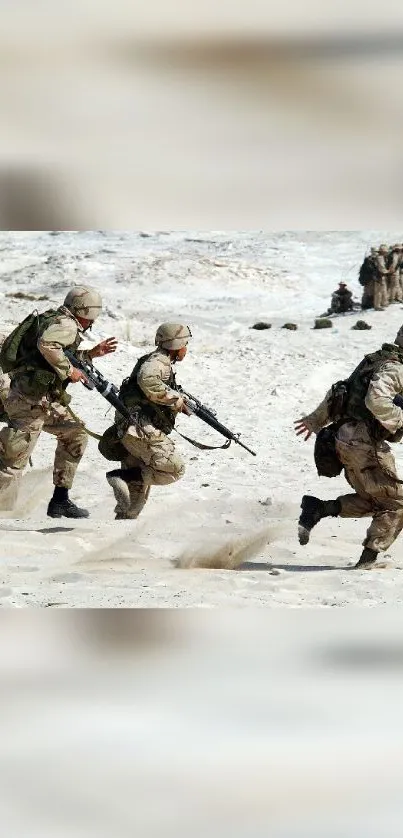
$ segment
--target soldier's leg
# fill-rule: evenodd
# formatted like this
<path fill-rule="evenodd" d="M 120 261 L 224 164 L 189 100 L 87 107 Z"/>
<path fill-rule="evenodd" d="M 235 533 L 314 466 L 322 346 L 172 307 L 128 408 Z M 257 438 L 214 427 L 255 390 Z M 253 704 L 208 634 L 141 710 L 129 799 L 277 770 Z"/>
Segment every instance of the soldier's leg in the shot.
<path fill-rule="evenodd" d="M 130 427 L 122 440 L 123 445 L 133 457 L 140 460 L 142 464 L 141 469 L 144 483 L 149 486 L 156 485 L 168 485 L 182 478 L 185 472 L 185 464 L 181 457 L 176 450 L 173 441 L 164 433 L 153 428 L 144 432 L 140 437 L 135 427 Z"/>
<path fill-rule="evenodd" d="M 374 293 L 373 304 L 375 310 L 382 310 L 382 306 L 383 292 L 381 282 L 378 280 L 374 280 Z"/>
<path fill-rule="evenodd" d="M 366 284 L 363 289 L 362 300 L 361 306 L 363 310 L 373 307 L 374 303 L 374 281 L 372 280 Z"/>
<path fill-rule="evenodd" d="M 386 308 L 389 304 L 389 298 L 387 284 L 386 278 L 381 279 L 381 307 L 385 307 Z"/>
<path fill-rule="evenodd" d="M 44 427 L 45 431 L 55 436 L 58 441 L 55 455 L 53 480 L 54 484 L 54 493 L 49 504 L 47 514 L 53 518 L 65 517 L 74 519 L 79 518 L 86 518 L 89 514 L 87 510 L 80 508 L 69 499 L 69 490 L 72 486 L 77 469 L 88 443 L 88 437 L 82 422 L 70 415 L 66 408 L 57 403 L 50 404 L 50 406 Z"/>
<path fill-rule="evenodd" d="M 0 435 L 0 492 L 2 509 L 12 510 L 17 499 L 18 491 L 18 483 L 40 436 L 46 417 L 45 409 L 40 405 L 26 399 L 15 390 L 11 390 L 5 401 L 5 406 L 10 424 L 1 430 Z"/>
<path fill-rule="evenodd" d="M 147 502 L 152 485 L 167 485 L 180 479 L 185 471 L 184 462 L 175 449 L 174 443 L 166 435 L 149 426 L 145 432 L 131 425 L 121 441 L 127 452 L 127 456 L 122 463 L 122 469 L 108 472 L 107 479 L 114 492 L 116 503 L 115 511 L 117 519 L 134 519 L 138 517 Z"/>
<path fill-rule="evenodd" d="M 147 502 L 150 492 L 151 487 L 145 484 L 142 475 L 142 465 L 141 461 L 128 455 L 121 463 L 121 468 L 108 472 L 106 476 L 109 484 L 113 490 L 116 502 L 115 511 L 116 519 L 132 519 L 137 518 Z"/>
<path fill-rule="evenodd" d="M 54 486 L 68 489 L 72 487 L 75 475 L 88 443 L 88 438 L 83 423 L 70 415 L 66 408 L 54 402 L 51 406 L 43 430 L 57 437 L 58 442 L 55 455 L 54 468 Z"/>
<path fill-rule="evenodd" d="M 365 446 L 350 453 L 347 468 L 349 482 L 356 489 L 357 495 L 351 495 L 340 498 L 342 517 L 357 517 L 372 516 L 372 521 L 363 543 L 365 560 L 358 565 L 369 567 L 376 561 L 378 553 L 387 550 L 396 539 L 403 528 L 403 484 L 399 482 L 394 458 L 389 448 L 384 442 L 375 446 Z M 340 456 L 340 444 L 338 448 Z"/>

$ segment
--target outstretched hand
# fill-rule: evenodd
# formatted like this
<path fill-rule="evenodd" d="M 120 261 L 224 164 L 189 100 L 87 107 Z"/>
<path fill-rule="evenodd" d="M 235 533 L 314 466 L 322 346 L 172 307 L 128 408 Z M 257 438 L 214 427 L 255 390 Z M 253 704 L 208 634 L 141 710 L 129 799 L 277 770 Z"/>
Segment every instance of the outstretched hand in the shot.
<path fill-rule="evenodd" d="M 301 436 L 305 434 L 304 441 L 307 441 L 311 436 L 313 432 L 306 424 L 304 419 L 302 417 L 301 419 L 294 421 L 294 428 L 297 436 Z"/>
<path fill-rule="evenodd" d="M 101 342 L 90 350 L 91 359 L 104 356 L 115 352 L 117 348 L 118 344 L 117 340 L 114 336 Z"/>

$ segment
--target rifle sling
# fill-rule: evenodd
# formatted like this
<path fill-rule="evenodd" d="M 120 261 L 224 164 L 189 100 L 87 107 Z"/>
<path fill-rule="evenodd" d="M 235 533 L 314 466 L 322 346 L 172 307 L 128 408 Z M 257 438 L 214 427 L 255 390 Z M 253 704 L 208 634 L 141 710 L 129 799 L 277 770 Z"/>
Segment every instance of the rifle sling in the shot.
<path fill-rule="evenodd" d="M 183 439 L 187 441 L 191 444 L 196 448 L 200 450 L 205 451 L 228 449 L 230 447 L 232 440 L 228 440 L 222 445 L 212 446 L 208 445 L 198 442 L 187 436 L 181 433 L 175 429 L 175 432 Z"/>

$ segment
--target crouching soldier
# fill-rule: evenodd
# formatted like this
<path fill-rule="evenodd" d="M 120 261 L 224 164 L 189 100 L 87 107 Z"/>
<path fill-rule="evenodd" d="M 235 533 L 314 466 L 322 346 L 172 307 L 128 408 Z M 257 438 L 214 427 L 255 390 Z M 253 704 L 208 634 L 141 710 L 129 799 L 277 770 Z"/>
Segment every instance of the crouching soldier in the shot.
<path fill-rule="evenodd" d="M 302 512 L 299 522 L 299 539 L 301 544 L 308 544 L 311 530 L 325 517 L 357 518 L 373 517 L 363 544 L 364 548 L 356 568 L 370 569 L 375 565 L 379 552 L 388 550 L 403 528 L 403 481 L 398 478 L 394 457 L 387 442 L 399 442 L 403 437 L 403 326 L 399 331 L 394 344 L 384 344 L 381 350 L 365 357 L 347 381 L 336 384 L 315 411 L 295 423 L 297 435 L 303 434 L 307 440 L 313 433 L 318 434 L 317 444 L 326 427 L 327 443 L 326 458 L 337 460 L 334 475 L 344 470 L 346 479 L 355 492 L 341 496 L 334 500 L 324 501 L 312 496 L 302 497 Z"/>
<path fill-rule="evenodd" d="M 134 418 L 133 424 L 116 413 L 114 426 L 106 431 L 98 449 L 107 459 L 121 460 L 121 468 L 107 473 L 107 479 L 114 492 L 116 503 L 116 519 L 136 519 L 147 502 L 151 486 L 170 484 L 180 479 L 185 471 L 185 466 L 170 437 L 178 412 L 189 413 L 183 398 L 176 390 L 173 365 L 184 360 L 191 335 L 189 327 L 178 324 L 164 323 L 158 329 L 155 341 L 157 350 L 139 359 L 131 375 L 122 384 L 120 397 Z M 112 450 L 117 445 L 115 456 Z"/>
<path fill-rule="evenodd" d="M 353 310 L 354 306 L 352 293 L 344 282 L 340 282 L 337 290 L 332 294 L 331 305 L 328 313 L 342 314 Z"/>
<path fill-rule="evenodd" d="M 71 365 L 64 353 L 64 349 L 77 350 L 82 340 L 83 333 L 89 329 L 102 311 L 101 297 L 95 289 L 75 286 L 68 294 L 62 307 L 39 314 L 35 312 L 27 317 L 5 340 L 0 350 L 0 367 L 10 375 L 11 386 L 3 402 L 9 426 L 0 431 L 0 508 L 12 509 L 17 496 L 18 483 L 42 431 L 52 434 L 58 439 L 54 464 L 54 493 L 48 507 L 48 515 L 53 518 L 84 518 L 89 512 L 76 506 L 69 498 L 69 491 L 87 444 L 87 435 L 83 424 L 71 416 L 66 409 L 70 399 L 65 390 L 70 383 L 85 382 L 85 376 Z M 116 341 L 111 337 L 82 355 L 91 359 L 116 351 Z"/>

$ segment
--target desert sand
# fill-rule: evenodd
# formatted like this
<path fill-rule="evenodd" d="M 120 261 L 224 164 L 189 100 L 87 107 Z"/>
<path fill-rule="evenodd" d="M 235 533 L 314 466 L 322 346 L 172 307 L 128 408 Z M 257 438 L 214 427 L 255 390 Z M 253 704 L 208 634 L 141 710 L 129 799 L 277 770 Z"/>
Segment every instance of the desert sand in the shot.
<path fill-rule="evenodd" d="M 149 232 L 137 233 L 1 233 L 0 238 L 0 332 L 6 332 L 35 306 L 41 310 L 60 303 L 71 283 L 88 283 L 102 290 L 106 310 L 93 332 L 93 341 L 113 335 L 119 339 L 119 352 L 96 363 L 106 377 L 118 384 L 130 372 L 138 356 L 152 349 L 155 331 L 160 322 L 173 319 L 189 323 L 194 336 L 187 359 L 177 370 L 182 385 L 218 412 L 218 418 L 258 452 L 255 459 L 234 444 L 228 451 L 199 452 L 176 436 L 177 444 L 188 465 L 184 479 L 174 486 L 153 488 L 148 506 L 139 521 L 114 522 L 113 497 L 104 475 L 110 467 L 99 455 L 91 439 L 71 496 L 91 511 L 87 522 L 54 521 L 45 515 L 51 491 L 54 439 L 44 433 L 34 453 L 32 466 L 23 479 L 18 503 L 13 513 L 0 513 L 0 605 L 23 607 L 188 607 L 237 606 L 291 607 L 396 604 L 403 600 L 401 540 L 391 548 L 386 571 L 352 572 L 366 528 L 366 521 L 323 521 L 316 529 L 307 548 L 299 547 L 296 533 L 301 495 L 307 492 L 326 498 L 335 497 L 347 487 L 344 479 L 318 479 L 313 461 L 313 441 L 304 444 L 293 432 L 294 420 L 317 405 L 331 383 L 349 373 L 365 353 L 394 338 L 403 320 L 403 307 L 394 304 L 385 312 L 364 312 L 371 331 L 351 331 L 360 313 L 337 318 L 331 330 L 313 330 L 314 318 L 326 310 L 338 282 L 343 279 L 360 299 L 358 268 L 370 244 L 399 241 L 402 235 L 393 231 L 322 233 Z M 100 395 L 72 386 L 73 408 L 93 431 L 100 432 L 111 423 L 112 414 Z M 218 444 L 223 441 L 196 419 L 181 417 L 177 428 L 201 441 Z M 271 329 L 257 332 L 249 327 L 261 320 L 271 323 Z M 286 321 L 297 324 L 296 332 L 282 329 Z M 402 447 L 394 446 L 398 465 L 402 458 Z"/>

